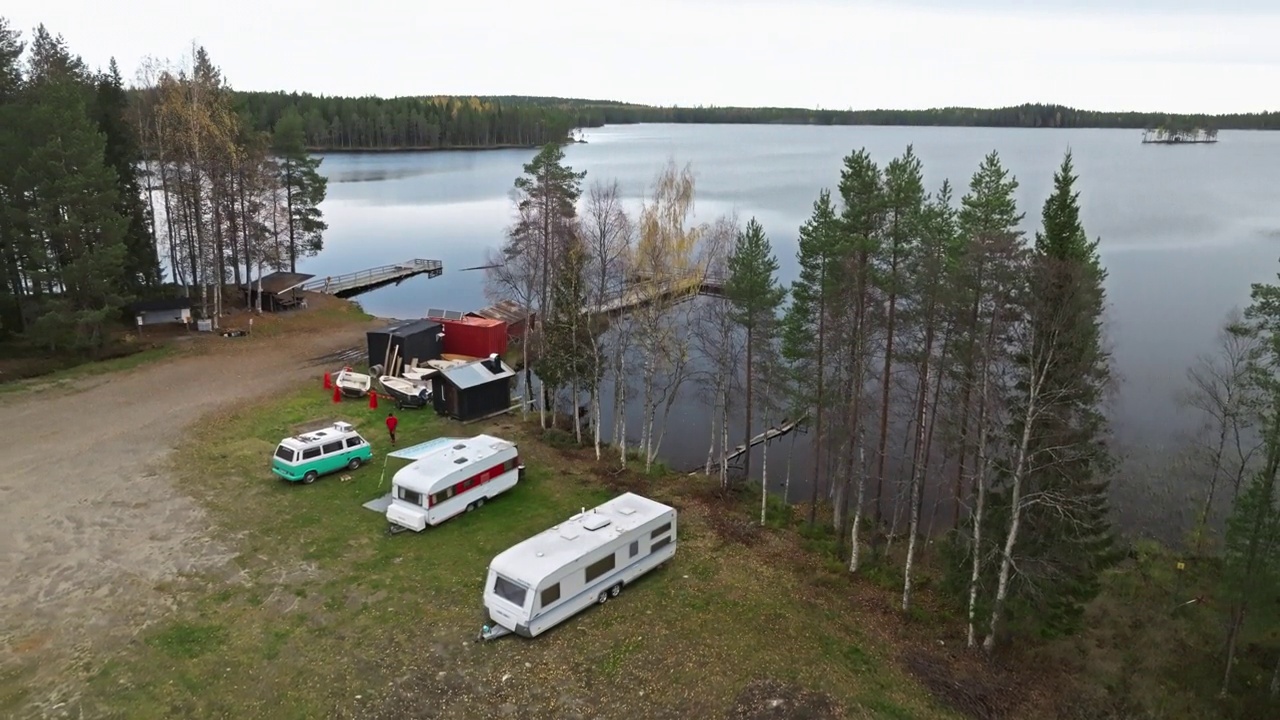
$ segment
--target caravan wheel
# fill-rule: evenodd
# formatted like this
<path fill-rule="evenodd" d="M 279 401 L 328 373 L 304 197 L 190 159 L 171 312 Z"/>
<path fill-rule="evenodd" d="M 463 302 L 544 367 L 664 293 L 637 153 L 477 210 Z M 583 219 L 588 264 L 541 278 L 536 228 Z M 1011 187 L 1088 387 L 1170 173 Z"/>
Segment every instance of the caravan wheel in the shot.
<path fill-rule="evenodd" d="M 609 592 L 610 596 L 615 598 L 619 596 L 622 590 L 622 583 L 620 583 L 610 588 Z"/>
<path fill-rule="evenodd" d="M 602 591 L 598 596 L 597 603 L 603 605 L 608 601 L 609 597 L 609 591 Z"/>
<path fill-rule="evenodd" d="M 475 501 L 475 508 L 481 508 L 485 503 L 485 498 L 481 497 Z"/>

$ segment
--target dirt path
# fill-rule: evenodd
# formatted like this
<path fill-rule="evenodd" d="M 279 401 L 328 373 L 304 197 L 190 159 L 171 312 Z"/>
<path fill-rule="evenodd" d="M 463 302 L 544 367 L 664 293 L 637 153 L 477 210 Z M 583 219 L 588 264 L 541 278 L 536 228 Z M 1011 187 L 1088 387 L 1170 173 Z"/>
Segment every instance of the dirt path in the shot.
<path fill-rule="evenodd" d="M 168 483 L 163 473 L 170 451 L 181 443 L 185 427 L 219 406 L 324 372 L 316 360 L 323 355 L 362 343 L 366 326 L 347 325 L 344 329 L 238 340 L 211 339 L 213 348 L 122 373 L 91 378 L 51 391 L 23 391 L 0 401 L 0 601 L 0 677 L 17 668 L 35 669 L 36 686 L 59 679 L 67 664 L 99 642 L 132 637 L 151 620 L 166 596 L 158 585 L 182 572 L 218 569 L 232 556 L 230 550 L 209 539 L 204 530 L 208 523 L 201 508 Z"/>

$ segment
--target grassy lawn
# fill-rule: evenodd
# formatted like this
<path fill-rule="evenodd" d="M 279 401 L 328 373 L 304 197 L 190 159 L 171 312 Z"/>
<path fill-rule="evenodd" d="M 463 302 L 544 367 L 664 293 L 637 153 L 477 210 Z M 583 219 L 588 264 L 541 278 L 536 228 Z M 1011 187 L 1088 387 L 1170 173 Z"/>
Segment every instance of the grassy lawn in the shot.
<path fill-rule="evenodd" d="M 336 405 L 316 386 L 214 418 L 194 432 L 175 469 L 177 483 L 207 505 L 213 535 L 239 551 L 233 568 L 218 576 L 189 577 L 171 586 L 177 609 L 141 634 L 125 651 L 93 669 L 85 705 L 87 714 L 142 720 L 161 717 L 380 718 L 580 717 L 640 718 L 783 717 L 730 710 L 745 689 L 764 680 L 793 689 L 792 705 L 824 701 L 840 705 L 846 717 L 953 718 L 901 671 L 870 616 L 862 619 L 845 591 L 787 563 L 801 547 L 791 532 L 765 531 L 748 546 L 724 538 L 708 505 L 697 500 L 701 482 L 682 477 L 645 478 L 626 473 L 610 478 L 582 452 L 554 450 L 514 418 L 463 427 L 422 411 L 399 412 L 401 446 L 440 436 L 489 432 L 520 442 L 528 480 L 482 508 L 419 534 L 386 535 L 386 518 L 359 505 L 386 493 L 393 470 L 380 482 L 387 443 L 382 421 L 387 412 L 353 400 Z M 481 586 L 488 562 L 498 552 L 580 510 L 616 495 L 624 484 L 681 509 L 680 548 L 672 562 L 644 578 L 607 605 L 592 608 L 533 641 L 513 636 L 478 645 L 474 640 L 482 622 Z M 302 423 L 332 418 L 350 420 L 374 443 L 375 461 L 355 473 L 330 475 L 307 487 L 275 479 L 266 468 L 275 442 Z M 786 717 L 829 717 L 794 706 Z"/>
<path fill-rule="evenodd" d="M 30 389 L 34 387 L 54 387 L 87 377 L 129 370 L 153 362 L 170 357 L 180 351 L 173 343 L 149 348 L 123 356 L 96 362 L 87 362 L 33 377 L 7 382 L 0 382 L 0 394 Z"/>

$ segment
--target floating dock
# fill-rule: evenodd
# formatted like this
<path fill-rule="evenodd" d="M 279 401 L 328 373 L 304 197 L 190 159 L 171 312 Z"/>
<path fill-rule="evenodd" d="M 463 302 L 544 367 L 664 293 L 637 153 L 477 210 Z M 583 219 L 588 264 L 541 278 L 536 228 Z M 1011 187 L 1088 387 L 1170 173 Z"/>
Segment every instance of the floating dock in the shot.
<path fill-rule="evenodd" d="M 725 279 L 696 272 L 688 275 L 672 278 L 641 278 L 629 284 L 611 298 L 599 304 L 584 308 L 584 314 L 599 315 L 618 315 L 662 299 L 678 298 L 679 302 L 701 295 L 722 296 L 724 292 Z"/>
<path fill-rule="evenodd" d="M 710 472 L 715 473 L 719 471 L 721 464 L 731 465 L 739 458 L 746 454 L 748 449 L 785 436 L 794 431 L 801 428 L 808 418 L 807 413 L 798 419 L 784 422 L 777 426 L 769 428 L 763 432 L 751 438 L 747 445 L 739 445 L 722 459 L 714 461 L 710 466 Z M 706 469 L 705 464 L 687 473 L 691 476 L 703 474 Z"/>
<path fill-rule="evenodd" d="M 336 276 L 318 277 L 301 285 L 301 290 L 348 298 L 386 285 L 397 284 L 412 277 L 425 274 L 428 278 L 440 276 L 443 271 L 443 261 L 424 259 L 414 259 L 399 263 L 386 265 Z"/>

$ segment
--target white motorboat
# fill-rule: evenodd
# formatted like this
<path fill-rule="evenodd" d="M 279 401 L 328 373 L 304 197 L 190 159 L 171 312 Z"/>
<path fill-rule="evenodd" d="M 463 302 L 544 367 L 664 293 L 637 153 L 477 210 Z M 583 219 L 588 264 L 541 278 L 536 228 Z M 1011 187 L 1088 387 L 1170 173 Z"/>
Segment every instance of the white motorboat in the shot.
<path fill-rule="evenodd" d="M 379 383 L 386 393 L 394 398 L 397 406 L 403 408 L 421 408 L 427 405 L 431 399 L 431 389 L 425 385 L 403 378 L 384 375 L 378 378 Z"/>
<path fill-rule="evenodd" d="M 370 375 L 354 372 L 349 368 L 345 368 L 333 379 L 343 396 L 357 398 L 367 395 L 372 385 L 372 379 Z"/>

